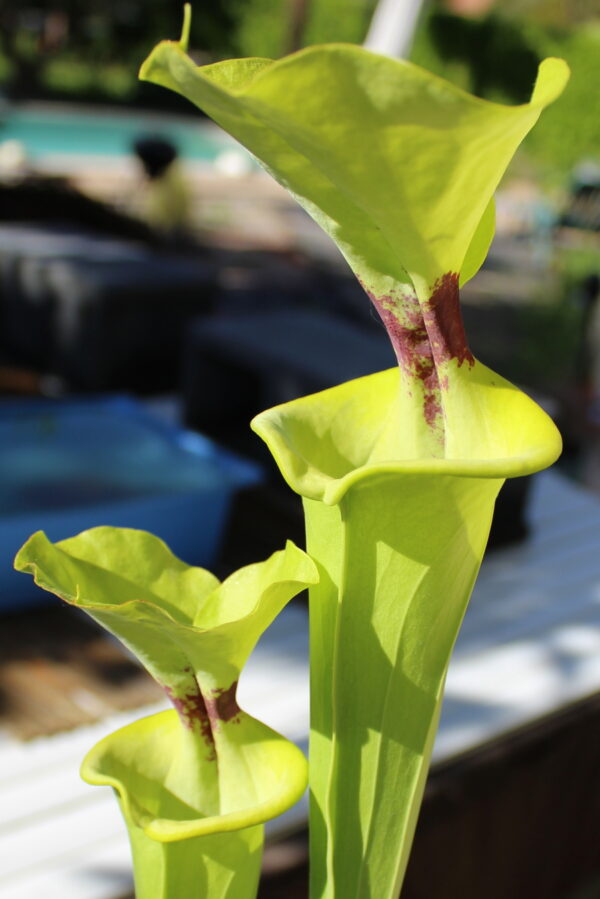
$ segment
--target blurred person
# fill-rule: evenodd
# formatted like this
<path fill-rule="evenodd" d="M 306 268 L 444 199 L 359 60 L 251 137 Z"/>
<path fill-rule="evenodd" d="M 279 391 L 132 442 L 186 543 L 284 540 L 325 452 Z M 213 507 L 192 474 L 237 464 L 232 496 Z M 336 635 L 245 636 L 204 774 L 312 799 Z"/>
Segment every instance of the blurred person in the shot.
<path fill-rule="evenodd" d="M 176 148 L 167 138 L 155 136 L 145 136 L 137 139 L 134 144 L 134 150 L 142 166 L 145 177 L 145 181 L 141 203 L 141 213 L 148 224 L 168 238 L 188 237 L 190 232 L 191 214 L 190 192 L 180 165 Z"/>
<path fill-rule="evenodd" d="M 39 39 L 39 51 L 43 53 L 56 53 L 62 50 L 66 47 L 68 41 L 70 28 L 70 22 L 68 14 L 64 10 L 54 9 L 45 14 L 43 20 L 42 32 Z"/>
<path fill-rule="evenodd" d="M 443 4 L 447 9 L 451 13 L 458 16 L 469 17 L 477 17 L 486 15 L 494 5 L 495 0 L 444 0 Z"/>

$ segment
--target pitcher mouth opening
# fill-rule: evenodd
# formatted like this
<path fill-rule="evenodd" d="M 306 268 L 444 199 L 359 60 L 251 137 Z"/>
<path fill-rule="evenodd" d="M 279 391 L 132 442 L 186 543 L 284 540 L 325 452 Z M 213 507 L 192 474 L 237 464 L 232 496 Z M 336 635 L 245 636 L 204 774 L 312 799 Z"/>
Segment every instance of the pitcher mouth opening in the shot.
<path fill-rule="evenodd" d="M 285 480 L 294 491 L 305 497 L 321 501 L 328 505 L 336 504 L 350 488 L 364 481 L 401 475 L 444 476 L 502 479 L 531 474 L 553 463 L 560 455 L 562 443 L 558 430 L 546 413 L 522 391 L 478 363 L 480 382 L 467 386 L 478 408 L 476 423 L 461 433 L 452 450 L 442 457 L 410 455 L 404 451 L 401 428 L 402 424 L 397 415 L 398 369 L 388 369 L 267 410 L 254 418 L 250 426 L 267 444 Z M 465 427 L 458 410 L 456 427 Z M 485 384 L 488 374 L 494 378 Z"/>
<path fill-rule="evenodd" d="M 133 767 L 131 778 L 135 778 L 135 759 L 144 755 L 148 737 L 155 726 L 164 731 L 167 745 L 170 735 L 178 729 L 177 713 L 171 709 L 125 726 L 102 740 L 87 753 L 81 768 L 82 779 L 93 785 L 110 786 L 118 793 L 126 818 L 152 839 L 161 842 L 174 842 L 195 837 L 235 831 L 262 824 L 284 812 L 300 798 L 307 785 L 307 767 L 305 758 L 299 748 L 264 726 L 264 744 L 261 761 L 262 773 L 258 770 L 252 780 L 256 793 L 256 801 L 240 803 L 240 807 L 203 813 L 174 797 L 160 781 L 153 781 L 153 804 L 156 805 L 156 796 L 164 793 L 165 807 L 160 808 L 160 800 L 155 813 L 145 807 L 143 797 L 136 796 L 135 788 L 128 787 L 126 766 L 119 758 L 119 748 L 121 744 L 127 748 L 126 755 Z M 169 814 L 168 806 L 177 806 L 177 815 Z M 278 778 L 272 776 L 274 767 L 283 772 Z"/>

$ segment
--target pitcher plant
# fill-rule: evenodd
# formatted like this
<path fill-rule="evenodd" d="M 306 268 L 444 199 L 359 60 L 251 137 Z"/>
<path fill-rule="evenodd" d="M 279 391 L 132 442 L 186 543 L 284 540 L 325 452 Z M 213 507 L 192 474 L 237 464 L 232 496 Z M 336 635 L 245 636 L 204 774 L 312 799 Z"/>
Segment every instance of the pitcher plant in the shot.
<path fill-rule="evenodd" d="M 472 357 L 462 324 L 458 288 L 476 273 L 486 256 L 494 231 L 494 192 L 513 154 L 546 105 L 560 95 L 569 73 L 562 59 L 542 62 L 529 104 L 510 107 L 478 99 L 406 61 L 386 58 L 351 45 L 314 46 L 277 61 L 259 58 L 230 60 L 198 68 L 187 54 L 189 7 L 181 41 L 160 43 L 142 66 L 141 77 L 186 96 L 244 145 L 333 238 L 383 320 L 398 359 L 398 367 L 263 412 L 251 425 L 268 445 L 288 485 L 304 498 L 308 551 L 318 564 L 320 580 L 310 591 L 311 720 L 310 764 L 311 897 L 385 899 L 399 895 L 437 727 L 448 662 L 486 545 L 495 500 L 505 478 L 529 474 L 553 463 L 560 451 L 560 437 L 552 422 L 526 395 Z"/>
<path fill-rule="evenodd" d="M 237 680 L 259 637 L 290 599 L 317 579 L 315 564 L 291 542 L 264 562 L 244 567 L 221 583 L 209 571 L 189 566 L 174 556 L 159 538 L 141 531 L 100 526 L 54 545 L 39 531 L 18 551 L 16 569 L 32 573 L 38 585 L 88 613 L 135 654 L 168 695 L 175 708 L 142 719 L 111 734 L 90 750 L 82 765 L 82 776 L 88 783 L 114 787 L 127 826 L 134 863 L 136 899 L 190 899 L 203 896 L 219 899 L 252 899 L 256 895 L 262 854 L 264 822 L 282 813 L 301 797 L 307 782 L 306 761 L 299 748 L 241 710 L 236 701 Z"/>

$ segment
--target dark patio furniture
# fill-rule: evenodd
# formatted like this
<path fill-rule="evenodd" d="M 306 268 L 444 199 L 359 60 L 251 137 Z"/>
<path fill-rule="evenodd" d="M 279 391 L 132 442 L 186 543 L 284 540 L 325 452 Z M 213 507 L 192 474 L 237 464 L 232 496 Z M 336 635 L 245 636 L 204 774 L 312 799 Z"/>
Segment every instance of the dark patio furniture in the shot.
<path fill-rule="evenodd" d="M 86 259 L 111 261 L 121 259 L 142 259 L 147 253 L 143 244 L 111 238 L 76 228 L 72 225 L 18 224 L 0 224 L 0 346 L 3 352 L 15 362 L 45 371 L 51 366 L 54 354 L 54 299 L 48 283 L 48 263 L 56 259 Z"/>
<path fill-rule="evenodd" d="M 0 227 L 1 349 L 9 360 L 60 376 L 71 388 L 83 390 L 125 389 L 147 392 L 173 388 L 177 380 L 183 329 L 190 318 L 210 310 L 216 277 L 212 266 L 129 241 L 112 240 L 89 233 L 76 233 L 72 228 Z"/>
<path fill-rule="evenodd" d="M 184 359 L 184 412 L 187 423 L 218 432 L 222 428 L 246 431 L 249 418 L 264 408 L 386 368 L 394 364 L 394 356 L 385 332 L 366 332 L 348 321 L 327 313 L 311 310 L 283 308 L 266 312 L 213 317 L 196 321 L 189 332 Z"/>
<path fill-rule="evenodd" d="M 173 388 L 177 382 L 180 352 L 186 325 L 191 318 L 210 310 L 214 286 L 213 267 L 173 257 L 147 254 L 144 258 L 111 260 L 62 260 L 49 263 L 47 277 L 55 308 L 55 355 L 51 368 L 73 387 L 86 390 L 127 389 L 149 393 Z"/>

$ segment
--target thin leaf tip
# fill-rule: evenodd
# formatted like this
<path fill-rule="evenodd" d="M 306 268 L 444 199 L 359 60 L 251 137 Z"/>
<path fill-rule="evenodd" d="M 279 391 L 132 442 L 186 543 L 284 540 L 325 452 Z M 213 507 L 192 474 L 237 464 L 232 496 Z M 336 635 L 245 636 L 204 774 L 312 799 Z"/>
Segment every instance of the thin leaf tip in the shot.
<path fill-rule="evenodd" d="M 179 43 L 183 51 L 187 52 L 188 49 L 191 25 L 192 10 L 191 3 L 185 3 L 183 9 L 183 20 L 181 36 Z"/>

